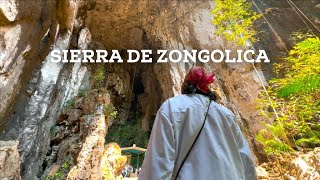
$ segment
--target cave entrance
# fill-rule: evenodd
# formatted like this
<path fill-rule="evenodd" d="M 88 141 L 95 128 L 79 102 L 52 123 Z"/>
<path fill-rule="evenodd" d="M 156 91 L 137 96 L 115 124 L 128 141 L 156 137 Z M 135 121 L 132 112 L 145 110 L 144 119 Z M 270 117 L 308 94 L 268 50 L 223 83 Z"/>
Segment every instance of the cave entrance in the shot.
<path fill-rule="evenodd" d="M 134 122 L 139 120 L 143 114 L 142 111 L 142 105 L 139 101 L 139 96 L 143 96 L 144 92 L 144 85 L 142 79 L 141 73 L 139 74 L 134 74 L 133 81 L 133 83 L 131 91 L 129 91 L 130 97 L 129 101 L 130 106 L 127 113 L 128 115 L 126 120 L 127 122 L 131 122 L 132 124 L 139 123 L 141 122 Z"/>
<path fill-rule="evenodd" d="M 144 86 L 142 81 L 142 77 L 140 76 L 136 76 L 133 81 L 133 93 L 137 95 L 145 93 L 144 92 Z"/>
<path fill-rule="evenodd" d="M 154 72 L 154 64 L 120 64 L 114 64 L 106 69 L 107 73 L 106 78 L 108 82 L 108 76 L 112 77 L 112 80 L 117 79 L 114 77 L 119 77 L 115 83 L 110 81 L 105 84 L 111 94 L 111 101 L 116 108 L 118 113 L 117 116 L 109 128 L 106 138 L 106 143 L 112 142 L 116 142 L 122 147 L 132 147 L 134 143 L 138 147 L 146 148 L 149 138 L 151 128 L 156 113 L 161 104 L 161 98 L 162 92 L 158 92 L 161 88 Z M 138 163 L 133 160 L 132 164 Z"/>

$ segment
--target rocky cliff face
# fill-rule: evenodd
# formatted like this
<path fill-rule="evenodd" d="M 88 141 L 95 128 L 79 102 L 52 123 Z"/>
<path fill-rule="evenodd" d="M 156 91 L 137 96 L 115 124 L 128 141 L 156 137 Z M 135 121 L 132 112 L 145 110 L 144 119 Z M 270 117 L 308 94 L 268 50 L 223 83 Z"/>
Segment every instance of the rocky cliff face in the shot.
<path fill-rule="evenodd" d="M 17 180 L 21 179 L 20 174 L 20 170 L 19 155 L 17 147 L 18 146 L 18 142 L 16 141 L 0 141 L 0 178 L 3 179 L 13 179 Z"/>
<path fill-rule="evenodd" d="M 37 175 L 39 168 L 42 164 L 43 159 L 48 150 L 49 136 L 50 128 L 55 121 L 65 102 L 77 93 L 78 90 L 88 76 L 86 67 L 83 67 L 79 64 L 70 66 L 66 64 L 56 64 L 51 62 L 49 52 L 54 49 L 67 49 L 71 43 L 73 29 L 71 27 L 74 23 L 69 19 L 74 19 L 73 13 L 76 9 L 76 5 L 72 2 L 64 3 L 52 1 L 32 1 L 31 3 L 26 1 L 1 1 L 1 25 L 0 30 L 3 38 L 1 38 L 1 73 L 0 98 L 2 102 L 0 106 L 2 128 L 1 139 L 6 140 L 14 139 L 19 141 L 19 148 L 22 177 L 28 179 L 34 179 Z M 14 8 L 17 14 L 13 17 Z"/>
<path fill-rule="evenodd" d="M 134 49 L 235 49 L 234 44 L 214 35 L 215 28 L 210 21 L 213 17 L 210 13 L 214 6 L 214 1 L 169 1 L 165 0 L 157 1 L 113 1 L 107 0 L 53 1 L 37 0 L 31 1 L 0 1 L 0 102 L 0 125 L 2 132 L 0 136 L 0 140 L 18 140 L 20 156 L 22 177 L 34 179 L 41 176 L 44 159 L 50 148 L 50 129 L 55 123 L 68 101 L 78 94 L 79 89 L 85 88 L 90 89 L 92 85 L 90 74 L 98 65 L 51 63 L 49 52 L 55 49 L 117 49 L 121 50 Z M 119 110 L 119 117 L 128 118 L 127 109 L 141 113 L 143 129 L 147 130 L 151 128 L 155 113 L 164 100 L 175 95 L 179 94 L 182 81 L 191 64 L 165 63 L 167 64 L 127 64 L 121 65 L 113 64 L 104 66 L 107 72 L 105 86 L 111 93 L 111 100 Z M 244 63 L 228 64 L 224 63 L 218 64 L 199 64 L 217 72 L 216 83 L 221 92 L 222 103 L 236 114 L 253 152 L 262 161 L 264 156 L 261 148 L 254 139 L 256 133 L 261 127 L 261 122 L 268 121 L 260 116 L 256 109 L 258 93 L 262 90 L 262 84 L 266 84 L 265 79 L 272 77 L 272 65 L 257 65 L 258 71 L 254 71 L 252 65 Z M 298 29 L 305 26 L 303 21 L 296 21 L 297 16 L 287 3 L 274 0 L 266 2 L 258 1 L 257 5 L 266 15 L 281 39 L 277 38 L 272 30 L 264 23 L 258 25 L 258 29 L 263 30 L 260 34 L 261 41 L 256 45 L 260 48 L 268 50 L 268 54 L 274 62 L 285 55 L 285 48 L 281 45 L 284 41 L 286 48 L 290 48 L 289 34 Z M 318 1 L 311 1 L 305 2 L 295 1 L 315 23 L 319 22 L 319 12 L 316 6 Z M 276 23 L 280 21 L 285 23 Z"/>

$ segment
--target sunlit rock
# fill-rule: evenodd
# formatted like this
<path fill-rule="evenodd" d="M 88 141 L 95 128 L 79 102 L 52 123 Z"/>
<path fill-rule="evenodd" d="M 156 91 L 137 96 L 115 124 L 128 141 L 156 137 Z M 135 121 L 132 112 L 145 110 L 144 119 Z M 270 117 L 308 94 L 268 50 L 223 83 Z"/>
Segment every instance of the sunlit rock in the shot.
<path fill-rule="evenodd" d="M 102 157 L 101 160 L 100 170 L 102 174 L 102 179 L 108 180 L 109 179 L 120 179 L 122 176 L 120 174 L 127 160 L 127 157 L 121 155 L 121 149 L 118 144 L 114 143 L 110 143 L 105 146 L 105 149 Z"/>
<path fill-rule="evenodd" d="M 17 150 L 18 142 L 16 141 L 0 141 L 0 179 L 12 179 L 17 180 L 21 179 L 20 174 L 20 166 L 18 148 Z"/>

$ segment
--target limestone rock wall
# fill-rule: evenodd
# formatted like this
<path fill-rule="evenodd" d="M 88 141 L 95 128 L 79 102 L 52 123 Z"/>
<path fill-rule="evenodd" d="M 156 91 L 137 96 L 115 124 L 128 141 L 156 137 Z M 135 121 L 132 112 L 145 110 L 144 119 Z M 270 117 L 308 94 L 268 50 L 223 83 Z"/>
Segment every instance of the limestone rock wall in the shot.
<path fill-rule="evenodd" d="M 18 146 L 18 142 L 14 141 L 0 141 L 0 179 L 6 179 L 10 180 L 12 179 L 17 180 L 21 179 L 20 174 L 20 166 L 19 157 Z"/>
<path fill-rule="evenodd" d="M 121 152 L 120 148 L 116 143 L 112 143 L 105 146 L 105 135 L 106 137 L 109 122 L 109 118 L 107 114 L 103 111 L 103 107 L 108 106 L 110 102 L 110 98 L 109 94 L 105 93 L 100 93 L 96 91 L 92 91 L 96 93 L 89 93 L 88 98 L 92 97 L 92 95 L 96 95 L 95 100 L 87 102 L 93 105 L 92 107 L 97 107 L 95 108 L 91 108 L 91 112 L 95 112 L 89 116 L 91 116 L 91 119 L 85 116 L 81 117 L 84 119 L 87 118 L 89 122 L 87 127 L 81 128 L 86 131 L 86 132 L 82 138 L 84 139 L 81 144 L 81 151 L 80 151 L 75 164 L 71 169 L 67 177 L 68 180 L 91 179 L 115 179 L 116 176 L 119 176 L 122 168 L 126 162 L 126 156 L 121 156 Z M 86 102 L 84 99 L 84 103 Z"/>
<path fill-rule="evenodd" d="M 53 17 L 56 10 L 53 2 L 51 1 L 45 2 L 40 0 L 27 2 L 28 1 L 19 1 L 9 0 L 9 1 L 0 1 L 0 83 L 0 101 L 4 103 L 0 103 L 0 127 L 3 128 L 4 118 L 10 111 L 10 106 L 12 106 L 16 100 L 16 98 L 21 92 L 25 92 L 22 88 L 26 86 L 27 82 L 31 77 L 32 71 L 39 66 L 48 52 L 48 48 L 52 43 L 56 29 L 54 28 L 55 22 Z"/>
<path fill-rule="evenodd" d="M 92 129 L 89 129 L 89 133 L 84 142 L 81 150 L 77 159 L 77 164 L 70 171 L 67 179 L 73 180 L 71 179 L 101 179 L 101 172 L 99 171 L 100 163 L 100 159 L 103 155 L 104 147 L 105 137 L 107 130 L 107 125 L 106 120 L 103 114 L 99 114 L 101 115 L 95 117 L 95 118 L 90 119 L 94 122 L 90 122 L 93 124 Z"/>
<path fill-rule="evenodd" d="M 23 179 L 36 179 L 42 175 L 40 170 L 49 147 L 49 133 L 51 128 L 61 111 L 66 102 L 74 96 L 78 94 L 78 90 L 82 87 L 89 87 L 89 75 L 86 67 L 79 64 L 74 64 L 70 65 L 51 62 L 50 52 L 54 49 L 64 50 L 69 48 L 72 43 L 74 27 L 75 13 L 80 3 L 74 3 L 74 1 L 66 1 L 62 4 L 59 4 L 63 1 L 44 1 L 40 0 L 32 1 L 8 1 L 1 1 L 0 26 L 0 77 L 1 81 L 0 86 L 0 115 L 1 129 L 0 140 L 19 140 L 18 148 L 20 153 L 21 173 Z M 13 15 L 15 8 L 17 15 Z M 70 25 L 65 27 L 63 23 Z M 77 27 L 81 27 L 79 23 Z"/>

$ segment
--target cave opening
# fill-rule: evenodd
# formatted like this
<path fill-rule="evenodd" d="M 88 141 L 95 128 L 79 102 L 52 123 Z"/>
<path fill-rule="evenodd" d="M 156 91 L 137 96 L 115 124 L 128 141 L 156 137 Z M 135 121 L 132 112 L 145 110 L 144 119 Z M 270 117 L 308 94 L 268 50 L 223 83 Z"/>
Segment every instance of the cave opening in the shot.
<path fill-rule="evenodd" d="M 140 123 L 138 122 L 134 122 L 139 120 L 139 119 L 142 115 L 141 105 L 139 103 L 139 96 L 143 95 L 144 91 L 144 86 L 142 80 L 141 74 L 137 75 L 139 76 L 136 75 L 133 80 L 133 83 L 130 97 L 131 99 L 130 106 L 128 109 L 128 115 L 131 115 L 127 117 L 126 121 L 132 124 L 136 123 Z"/>
<path fill-rule="evenodd" d="M 135 65 L 121 65 L 121 66 L 114 64 L 111 68 L 109 65 L 106 76 L 106 81 L 109 80 L 108 76 L 113 77 L 120 77 L 114 84 L 110 78 L 110 82 L 106 82 L 106 86 L 111 96 L 111 101 L 117 109 L 117 116 L 110 127 L 106 136 L 106 143 L 112 142 L 116 142 L 122 147 L 129 147 L 135 144 L 136 146 L 146 148 L 155 114 L 160 106 L 161 97 L 161 93 L 159 93 L 160 86 L 154 71 L 154 65 L 137 64 Z"/>
<path fill-rule="evenodd" d="M 144 92 L 144 86 L 142 81 L 142 77 L 140 76 L 136 76 L 133 81 L 133 90 L 134 94 L 139 95 L 139 94 L 143 94 Z"/>

